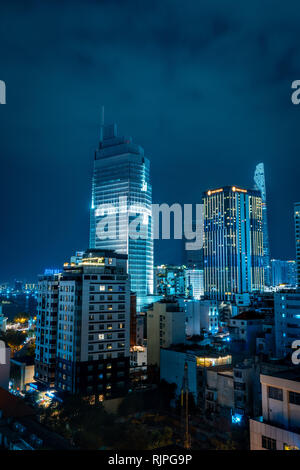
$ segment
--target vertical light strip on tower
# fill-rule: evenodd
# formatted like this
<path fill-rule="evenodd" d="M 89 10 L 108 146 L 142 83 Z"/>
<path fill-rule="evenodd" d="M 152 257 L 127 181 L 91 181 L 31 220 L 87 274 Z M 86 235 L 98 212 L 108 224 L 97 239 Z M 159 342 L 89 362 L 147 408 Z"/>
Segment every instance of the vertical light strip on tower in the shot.
<path fill-rule="evenodd" d="M 265 286 L 271 286 L 270 254 L 269 244 L 268 227 L 267 213 L 266 192 L 265 175 L 264 168 L 264 163 L 259 163 L 256 167 L 254 175 L 255 189 L 260 191 L 262 199 L 263 221 L 263 241 L 264 263 L 264 282 Z"/>

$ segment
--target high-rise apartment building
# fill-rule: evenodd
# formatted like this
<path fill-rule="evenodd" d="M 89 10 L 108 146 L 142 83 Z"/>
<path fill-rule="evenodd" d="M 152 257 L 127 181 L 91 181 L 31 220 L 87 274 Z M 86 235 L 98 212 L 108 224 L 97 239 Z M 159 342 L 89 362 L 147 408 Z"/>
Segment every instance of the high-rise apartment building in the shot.
<path fill-rule="evenodd" d="M 297 272 L 297 285 L 299 289 L 300 287 L 300 202 L 296 203 L 295 202 L 294 209 L 295 231 L 296 252 L 296 260 L 297 268 L 296 266 Z"/>
<path fill-rule="evenodd" d="M 266 189 L 265 179 L 264 164 L 260 162 L 256 167 L 254 176 L 255 188 L 257 190 L 260 192 L 262 200 L 262 208 L 263 230 L 263 244 L 264 266 L 264 282 L 266 286 L 271 286 L 271 279 L 270 256 L 269 240 L 268 229 L 267 208 Z"/>
<path fill-rule="evenodd" d="M 56 388 L 57 390 L 84 396 L 94 396 L 98 399 L 120 396 L 126 393 L 128 387 L 130 346 L 129 341 L 130 307 L 130 289 L 127 271 L 127 256 L 106 250 L 89 249 L 77 262 L 65 263 L 63 272 L 52 280 L 42 278 L 39 283 L 40 301 L 37 322 L 36 362 L 37 368 L 36 379 Z M 54 290 L 55 297 L 51 302 L 46 295 Z M 46 328 L 53 322 L 53 330 L 48 333 Z M 51 351 L 48 343 L 51 339 Z M 51 367 L 49 372 L 48 362 Z"/>
<path fill-rule="evenodd" d="M 128 271 L 131 283 L 131 290 L 137 294 L 137 309 L 139 309 L 144 297 L 153 294 L 153 250 L 152 227 L 152 187 L 150 181 L 150 162 L 144 155 L 143 148 L 133 143 L 131 138 L 117 136 L 117 124 L 110 125 L 101 125 L 101 131 L 99 147 L 95 154 L 92 193 L 92 199 L 90 229 L 90 247 L 93 248 L 114 250 L 118 253 L 128 255 Z M 141 233 L 138 238 L 130 229 L 138 225 L 136 231 Z M 102 230 L 107 220 L 109 230 Z"/>
<path fill-rule="evenodd" d="M 203 196 L 204 210 L 204 289 L 206 298 L 221 300 L 232 300 L 235 294 L 264 290 L 263 239 L 262 199 L 258 191 L 244 189 L 233 186 L 206 191 Z"/>
<path fill-rule="evenodd" d="M 57 334 L 58 295 L 60 274 L 54 274 L 52 275 L 44 275 L 39 277 L 38 287 L 37 302 L 36 340 L 35 359 L 35 379 L 49 387 L 55 387 L 56 356 Z"/>

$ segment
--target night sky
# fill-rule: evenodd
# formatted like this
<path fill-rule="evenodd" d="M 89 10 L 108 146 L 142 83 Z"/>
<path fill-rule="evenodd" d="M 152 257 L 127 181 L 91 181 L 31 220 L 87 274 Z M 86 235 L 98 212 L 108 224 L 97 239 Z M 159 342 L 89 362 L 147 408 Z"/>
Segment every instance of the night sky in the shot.
<path fill-rule="evenodd" d="M 252 188 L 255 165 L 262 160 L 265 164 L 269 213 L 269 227 L 272 257 L 286 259 L 295 257 L 293 230 L 293 203 L 299 199 L 300 106 L 293 105 L 290 98 L 292 81 L 300 78 L 300 1 L 250 0 L 183 0 L 29 1 L 2 1 L 0 7 L 0 77 L 7 85 L 7 105 L 0 105 L 1 207 L 1 262 L 0 281 L 19 279 L 34 280 L 45 268 L 58 267 L 76 251 L 88 247 L 89 215 L 93 153 L 98 144 L 101 104 L 105 105 L 105 123 L 117 122 L 121 135 L 129 135 L 145 149 L 145 155 L 150 158 L 153 189 L 153 203 L 201 203 L 202 190 L 231 184 Z M 156 242 L 155 263 L 181 262 L 180 250 L 174 248 L 174 243 Z"/>

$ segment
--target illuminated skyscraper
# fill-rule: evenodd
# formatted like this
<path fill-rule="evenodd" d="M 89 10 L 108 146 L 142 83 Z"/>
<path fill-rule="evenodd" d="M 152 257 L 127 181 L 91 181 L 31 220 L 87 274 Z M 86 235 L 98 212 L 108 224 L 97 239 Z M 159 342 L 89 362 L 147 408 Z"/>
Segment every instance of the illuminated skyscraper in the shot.
<path fill-rule="evenodd" d="M 264 163 L 259 163 L 256 167 L 254 176 L 255 188 L 256 190 L 260 191 L 262 202 L 263 224 L 263 242 L 264 264 L 264 283 L 267 287 L 271 285 L 271 277 L 270 254 L 269 244 L 268 227 L 267 213 L 266 192 L 265 176 L 264 169 Z"/>
<path fill-rule="evenodd" d="M 300 288 L 300 202 L 294 204 L 294 211 L 295 229 L 295 233 L 296 253 L 296 259 L 297 279 L 297 287 Z"/>
<path fill-rule="evenodd" d="M 90 247 L 93 248 L 114 250 L 118 253 L 128 255 L 128 270 L 131 282 L 131 290 L 137 294 L 137 306 L 138 310 L 144 296 L 153 294 L 153 240 L 151 236 L 152 224 L 152 187 L 150 183 L 150 162 L 144 155 L 143 148 L 133 143 L 131 138 L 117 136 L 117 124 L 101 126 L 101 130 L 99 147 L 95 154 L 92 194 L 92 199 L 90 229 Z M 100 233 L 107 218 L 116 220 L 109 227 L 115 226 L 115 235 L 110 234 L 106 237 Z M 137 229 L 141 234 L 138 239 L 131 236 L 131 223 L 140 218 L 140 223 Z"/>
<path fill-rule="evenodd" d="M 262 291 L 264 286 L 262 215 L 262 200 L 259 191 L 242 189 L 234 186 L 207 191 L 203 196 L 204 210 L 204 286 L 205 296 L 211 299 L 224 300 L 233 300 L 234 294 L 257 291 Z"/>

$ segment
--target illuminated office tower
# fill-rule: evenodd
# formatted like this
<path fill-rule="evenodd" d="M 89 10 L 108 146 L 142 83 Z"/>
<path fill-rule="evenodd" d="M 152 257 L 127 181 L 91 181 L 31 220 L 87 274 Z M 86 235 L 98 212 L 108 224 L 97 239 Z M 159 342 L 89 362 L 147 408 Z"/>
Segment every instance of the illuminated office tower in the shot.
<path fill-rule="evenodd" d="M 235 294 L 257 291 L 262 291 L 264 287 L 263 248 L 262 219 L 262 200 L 259 191 L 242 189 L 232 186 L 207 191 L 203 196 L 204 212 L 204 288 L 206 298 L 221 300 L 232 300 Z"/>
<path fill-rule="evenodd" d="M 137 294 L 137 309 L 145 296 L 153 294 L 153 254 L 152 223 L 152 187 L 150 183 L 150 162 L 144 155 L 143 148 L 133 143 L 131 138 L 117 136 L 117 124 L 112 125 L 102 125 L 101 130 L 99 147 L 95 154 L 92 193 L 92 199 L 90 229 L 90 247 L 94 248 L 114 250 L 118 253 L 128 255 L 128 271 L 131 283 L 131 290 Z M 99 230 L 106 218 L 115 221 L 115 236 L 110 233 L 109 237 L 104 238 Z M 132 223 L 140 219 L 137 230 L 141 232 L 141 236 L 137 240 L 130 236 L 130 228 Z M 110 205 L 104 210 L 105 205 Z"/>
<path fill-rule="evenodd" d="M 268 227 L 267 213 L 266 190 L 264 167 L 264 163 L 259 163 L 256 167 L 254 176 L 255 188 L 256 190 L 260 191 L 262 202 L 263 227 L 263 244 L 264 266 L 264 282 L 265 286 L 271 286 L 271 277 L 270 254 L 269 244 Z"/>
<path fill-rule="evenodd" d="M 296 252 L 296 259 L 297 279 L 297 287 L 300 288 L 300 202 L 294 204 L 294 212 L 295 228 L 295 232 Z"/>

